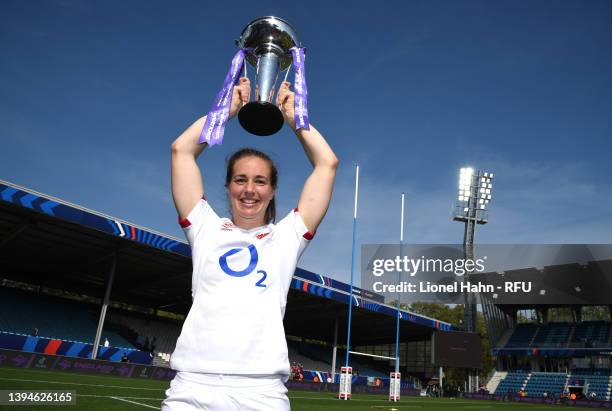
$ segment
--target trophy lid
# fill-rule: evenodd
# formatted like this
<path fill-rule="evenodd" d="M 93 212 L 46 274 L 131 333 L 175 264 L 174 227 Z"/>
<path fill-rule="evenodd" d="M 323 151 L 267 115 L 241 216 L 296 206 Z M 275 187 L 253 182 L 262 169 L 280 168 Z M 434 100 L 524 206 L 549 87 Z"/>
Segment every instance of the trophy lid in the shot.
<path fill-rule="evenodd" d="M 257 65 L 258 56 L 271 52 L 278 55 L 281 70 L 285 70 L 290 66 L 292 61 L 290 49 L 295 46 L 300 47 L 301 45 L 296 31 L 288 22 L 281 18 L 273 16 L 264 16 L 254 20 L 247 25 L 242 32 L 240 38 L 236 41 L 236 45 L 245 49 L 252 49 L 247 52 L 246 57 L 247 61 L 253 66 Z"/>

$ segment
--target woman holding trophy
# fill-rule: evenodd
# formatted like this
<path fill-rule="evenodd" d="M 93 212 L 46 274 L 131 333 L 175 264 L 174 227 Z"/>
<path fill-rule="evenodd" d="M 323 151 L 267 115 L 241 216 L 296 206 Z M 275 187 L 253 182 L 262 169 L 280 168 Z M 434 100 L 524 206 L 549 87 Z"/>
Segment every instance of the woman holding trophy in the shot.
<path fill-rule="evenodd" d="M 295 209 L 275 225 L 275 197 L 278 177 L 276 167 L 267 155 L 255 149 L 242 149 L 229 157 L 225 184 L 231 209 L 231 218 L 220 218 L 207 202 L 200 172 L 196 160 L 209 144 L 199 144 L 199 139 L 206 128 L 206 116 L 199 119 L 180 135 L 172 145 L 172 192 L 180 223 L 191 246 L 193 263 L 192 291 L 193 303 L 171 359 L 171 365 L 177 372 L 161 408 L 166 411 L 202 409 L 210 411 L 251 410 L 290 410 L 285 384 L 290 372 L 286 341 L 282 322 L 292 277 L 298 261 L 325 215 L 331 198 L 338 160 L 321 134 L 311 125 L 305 128 L 296 127 L 295 96 L 288 82 L 282 82 L 275 102 L 288 126 L 293 130 L 313 168 L 303 187 Z M 233 118 L 250 100 L 251 88 L 249 79 L 243 76 L 233 88 L 229 105 L 229 118 Z"/>

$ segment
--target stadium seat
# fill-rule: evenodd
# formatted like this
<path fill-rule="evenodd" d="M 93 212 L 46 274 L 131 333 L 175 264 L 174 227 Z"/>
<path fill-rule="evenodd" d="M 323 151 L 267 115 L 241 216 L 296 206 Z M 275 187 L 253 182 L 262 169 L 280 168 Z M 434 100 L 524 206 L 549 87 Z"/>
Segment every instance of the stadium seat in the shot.
<path fill-rule="evenodd" d="M 495 390 L 495 394 L 499 395 L 503 395 L 510 391 L 514 393 L 521 389 L 523 389 L 528 379 L 530 374 L 524 371 L 510 371 L 506 376 L 499 384 Z"/>
<path fill-rule="evenodd" d="M 29 335 L 33 333 L 34 328 L 38 329 L 38 336 L 77 342 L 94 343 L 99 313 L 99 308 L 91 305 L 65 299 L 54 298 L 50 296 L 0 287 L 0 331 Z M 121 348 L 136 348 L 132 344 L 120 335 L 113 331 L 104 329 L 100 340 L 108 339 L 111 346 Z"/>
<path fill-rule="evenodd" d="M 525 385 L 524 390 L 529 397 L 542 397 L 545 392 L 553 396 L 558 398 L 565 388 L 568 380 L 568 375 L 564 373 L 533 372 Z"/>

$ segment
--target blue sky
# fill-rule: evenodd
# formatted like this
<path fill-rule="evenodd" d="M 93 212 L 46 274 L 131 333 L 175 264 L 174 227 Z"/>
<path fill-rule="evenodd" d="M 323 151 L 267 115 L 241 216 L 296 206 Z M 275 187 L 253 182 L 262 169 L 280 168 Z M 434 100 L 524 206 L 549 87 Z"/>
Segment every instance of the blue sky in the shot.
<path fill-rule="evenodd" d="M 461 243 L 463 226 L 450 220 L 460 167 L 468 165 L 495 173 L 489 225 L 479 228 L 476 241 L 488 243 L 611 243 L 612 230 L 612 166 L 610 161 L 612 125 L 612 3 L 606 1 L 446 1 L 324 2 L 86 1 L 5 1 L 0 2 L 0 178 L 166 233 L 182 237 L 170 196 L 169 157 L 171 141 L 208 108 L 222 83 L 235 49 L 233 41 L 252 18 L 271 14 L 285 18 L 295 26 L 308 50 L 306 65 L 311 121 L 324 133 L 341 162 L 330 211 L 300 266 L 347 282 L 350 266 L 354 163 L 360 163 L 361 173 L 358 244 L 398 242 L 400 193 L 406 192 L 406 241 L 414 243 Z M 223 185 L 224 159 L 238 147 L 253 146 L 272 154 L 280 168 L 279 216 L 293 207 L 310 168 L 294 136 L 286 129 L 269 138 L 250 136 L 234 121 L 227 128 L 224 146 L 208 149 L 200 159 L 208 199 L 221 215 L 228 211 Z"/>

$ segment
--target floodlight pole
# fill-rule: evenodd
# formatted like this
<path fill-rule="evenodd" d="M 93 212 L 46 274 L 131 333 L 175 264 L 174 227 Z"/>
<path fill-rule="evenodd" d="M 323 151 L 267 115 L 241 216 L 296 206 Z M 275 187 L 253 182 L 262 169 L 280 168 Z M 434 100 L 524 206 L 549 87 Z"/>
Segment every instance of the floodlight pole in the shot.
<path fill-rule="evenodd" d="M 468 215 L 465 222 L 463 248 L 464 252 L 464 258 L 467 260 L 474 260 L 474 243 L 477 218 L 477 204 L 478 185 L 473 184 L 474 179 L 478 180 L 480 173 L 476 173 L 472 178 L 472 193 L 475 194 L 468 199 Z M 472 332 L 477 332 L 476 302 L 473 293 L 465 293 L 464 320 L 464 325 L 465 331 Z M 469 281 L 470 277 L 470 273 L 468 271 L 464 280 Z"/>
<path fill-rule="evenodd" d="M 471 168 L 461 170 L 460 181 L 459 202 L 454 216 L 454 220 L 464 222 L 464 235 L 463 248 L 465 260 L 474 260 L 475 229 L 477 224 L 485 224 L 489 221 L 486 216 L 486 206 L 491 198 L 491 184 L 492 174 L 480 171 L 473 172 Z M 477 307 L 476 294 L 467 291 L 464 295 L 464 330 L 468 332 L 477 332 Z M 474 370 L 469 370 L 468 375 L 468 391 L 471 392 L 477 388 L 478 380 L 477 372 Z M 469 283 L 470 277 L 470 270 L 465 273 L 465 281 Z M 469 184 L 469 194 L 466 190 L 465 184 Z"/>
<path fill-rule="evenodd" d="M 464 238 L 463 247 L 465 260 L 474 260 L 474 242 L 477 217 L 478 179 L 481 173 L 477 172 L 472 175 L 471 190 L 472 194 L 468 200 L 468 215 L 465 221 Z M 464 330 L 470 332 L 477 332 L 477 307 L 474 294 L 467 291 L 464 295 Z M 468 386 L 469 392 L 474 392 L 475 373 L 471 368 L 468 372 Z M 467 272 L 465 276 L 465 281 L 469 282 L 471 273 Z"/>
<path fill-rule="evenodd" d="M 471 174 L 469 183 L 470 185 L 470 192 L 467 198 L 467 206 L 461 214 L 456 213 L 454 220 L 464 222 L 464 233 L 463 244 L 464 258 L 474 260 L 474 252 L 475 230 L 478 223 L 482 224 L 487 223 L 485 219 L 478 215 L 479 182 L 484 173 L 478 171 Z M 470 332 L 477 332 L 476 302 L 474 294 L 465 292 L 464 297 L 465 306 L 464 313 L 464 330 Z M 465 281 L 469 281 L 470 277 L 470 272 L 468 271 L 465 276 Z"/>
<path fill-rule="evenodd" d="M 464 240 L 463 247 L 465 260 L 474 260 L 474 243 L 476 223 L 476 207 L 472 204 L 477 200 L 471 197 L 469 198 L 469 215 L 465 223 Z M 472 332 L 477 332 L 477 306 L 474 293 L 466 292 L 464 295 L 464 325 L 465 331 Z M 474 386 L 477 376 L 476 370 L 470 369 L 468 372 L 468 387 L 470 393 L 478 389 Z M 470 282 L 470 272 L 465 273 L 465 281 Z M 478 192 L 478 186 L 472 189 Z"/>

